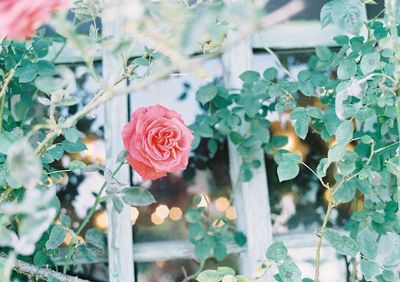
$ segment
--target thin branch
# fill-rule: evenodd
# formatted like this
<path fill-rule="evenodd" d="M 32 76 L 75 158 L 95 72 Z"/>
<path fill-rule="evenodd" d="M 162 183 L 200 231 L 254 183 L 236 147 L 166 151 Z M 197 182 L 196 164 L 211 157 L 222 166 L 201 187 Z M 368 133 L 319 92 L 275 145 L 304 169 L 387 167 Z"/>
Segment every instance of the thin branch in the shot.
<path fill-rule="evenodd" d="M 324 187 L 329 190 L 330 190 L 330 188 L 328 184 L 324 182 L 322 178 L 312 169 L 305 163 L 303 162 L 300 163 L 303 165 L 317 177 L 320 182 L 323 186 Z"/>
<path fill-rule="evenodd" d="M 8 88 L 8 86 L 12 79 L 15 73 L 17 66 L 19 66 L 19 64 L 17 64 L 14 68 L 10 70 L 10 71 L 7 75 L 4 81 L 4 83 L 2 88 L 0 92 L 0 98 L 2 98 L 5 94 Z"/>
<path fill-rule="evenodd" d="M 320 282 L 320 277 L 319 279 L 320 271 L 319 273 L 320 267 L 320 255 L 323 238 L 323 236 L 326 230 L 327 224 L 328 223 L 331 212 L 334 205 L 333 203 L 333 199 L 332 194 L 330 194 L 329 199 L 329 201 L 327 211 L 325 215 L 323 223 L 321 228 L 317 235 L 318 239 L 317 240 L 316 257 L 315 262 L 316 266 L 315 267 L 315 277 L 314 281 L 316 282 Z"/>
<path fill-rule="evenodd" d="M 84 280 L 77 277 L 74 277 L 69 275 L 65 275 L 56 271 L 52 270 L 48 268 L 41 268 L 37 266 L 24 262 L 20 260 L 16 260 L 14 268 L 14 270 L 18 273 L 25 275 L 29 277 L 33 277 L 37 279 L 40 279 L 48 281 L 52 277 L 56 278 L 61 281 L 66 282 L 89 282 L 89 280 Z"/>
<path fill-rule="evenodd" d="M 264 49 L 271 55 L 275 62 L 283 72 L 285 72 L 288 76 L 289 77 L 294 80 L 297 80 L 289 70 L 283 66 L 282 62 L 280 60 L 273 50 L 268 47 L 260 33 L 258 33 L 259 38 L 261 43 L 262 43 Z"/>
<path fill-rule="evenodd" d="M 93 205 L 90 209 L 88 213 L 80 225 L 75 233 L 75 237 L 78 237 L 89 222 L 96 210 L 98 206 L 102 200 L 102 195 L 107 186 L 107 182 L 105 181 L 101 187 L 99 192 L 96 197 L 95 201 Z M 69 265 L 73 255 L 74 251 L 74 245 L 72 241 L 68 248 L 68 250 L 65 261 L 64 268 L 64 272 L 65 274 L 68 265 Z M 114 177 L 118 172 L 126 162 L 127 161 L 124 161 L 119 164 L 112 174 Z"/>
<path fill-rule="evenodd" d="M 198 267 L 197 271 L 190 275 L 185 277 L 182 281 L 183 282 L 188 282 L 195 279 L 201 272 L 204 268 L 205 264 L 205 260 L 201 262 L 199 268 Z"/>

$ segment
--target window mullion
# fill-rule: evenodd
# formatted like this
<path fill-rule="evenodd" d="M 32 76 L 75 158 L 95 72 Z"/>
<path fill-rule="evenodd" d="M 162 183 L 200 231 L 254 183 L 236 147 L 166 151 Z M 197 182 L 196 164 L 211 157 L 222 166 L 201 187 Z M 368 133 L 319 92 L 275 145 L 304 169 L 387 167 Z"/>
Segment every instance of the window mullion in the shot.
<path fill-rule="evenodd" d="M 240 272 L 252 278 L 261 261 L 265 258 L 266 249 L 272 242 L 272 233 L 269 202 L 268 187 L 265 167 L 264 154 L 261 149 L 254 153 L 258 156 L 261 166 L 254 171 L 252 181 L 241 183 L 239 179 L 242 160 L 234 144 L 230 141 L 229 146 L 229 157 L 230 173 L 233 190 L 233 201 L 237 211 L 237 228 L 246 234 L 247 238 L 247 248 L 240 256 Z M 242 87 L 242 82 L 239 78 L 240 74 L 245 71 L 251 69 L 252 58 L 253 58 L 250 40 L 242 40 L 223 55 L 224 77 L 227 87 L 238 88 Z M 258 281 L 273 281 L 270 272 Z M 248 133 L 249 127 L 244 123 L 241 129 L 242 135 Z"/>
<path fill-rule="evenodd" d="M 108 249 L 109 281 L 113 282 L 130 281 L 135 281 L 134 270 L 132 229 L 130 207 L 125 204 L 122 211 L 118 212 L 114 207 L 111 200 L 107 200 L 108 228 Z M 107 159 L 106 164 L 108 169 L 113 170 L 115 167 L 117 156 L 123 148 L 121 134 L 121 129 L 128 119 L 128 100 L 126 96 L 119 96 L 114 98 L 105 104 L 105 131 L 106 153 Z M 121 53 L 117 53 L 113 50 L 114 46 L 110 46 L 108 49 L 106 48 L 102 56 L 103 66 L 103 75 L 106 83 L 113 85 L 123 71 L 123 63 L 122 58 L 126 58 Z M 103 32 L 102 33 L 104 37 L 111 35 L 115 38 L 121 37 L 123 33 L 123 23 L 120 21 L 109 21 L 103 18 L 102 21 Z M 123 183 L 129 183 L 129 168 L 125 166 L 118 172 L 117 179 Z M 105 4 L 115 4 L 120 0 L 105 0 Z M 118 91 L 118 88 L 123 88 L 127 85 L 122 84 L 115 86 L 114 90 Z"/>

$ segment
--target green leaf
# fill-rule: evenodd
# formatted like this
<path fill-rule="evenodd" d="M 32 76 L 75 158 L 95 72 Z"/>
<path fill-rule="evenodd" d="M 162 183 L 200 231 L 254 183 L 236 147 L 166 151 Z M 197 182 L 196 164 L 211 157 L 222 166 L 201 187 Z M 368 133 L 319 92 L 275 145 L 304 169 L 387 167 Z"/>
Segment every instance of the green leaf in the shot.
<path fill-rule="evenodd" d="M 215 139 L 211 139 L 207 142 L 207 146 L 209 153 L 209 157 L 212 158 L 214 157 L 218 149 L 218 144 L 216 140 Z"/>
<path fill-rule="evenodd" d="M 294 262 L 290 261 L 286 261 L 282 264 L 281 264 L 278 266 L 279 274 L 283 282 L 301 282 L 301 272 L 297 265 Z"/>
<path fill-rule="evenodd" d="M 196 99 L 203 105 L 213 100 L 217 95 L 217 88 L 215 85 L 209 84 L 207 85 L 202 87 L 197 91 L 196 95 Z"/>
<path fill-rule="evenodd" d="M 276 241 L 271 244 L 271 246 L 267 248 L 266 256 L 267 258 L 274 261 L 281 261 L 288 257 L 288 251 L 283 242 L 280 241 Z"/>
<path fill-rule="evenodd" d="M 18 183 L 26 188 L 34 188 L 39 182 L 42 172 L 42 164 L 40 160 L 37 156 L 34 149 L 32 147 L 26 140 L 23 140 L 13 144 L 9 149 L 7 155 L 7 166 L 10 174 Z"/>
<path fill-rule="evenodd" d="M 235 270 L 229 267 L 221 266 L 222 267 L 218 267 L 217 270 L 219 272 L 225 275 L 235 275 Z"/>
<path fill-rule="evenodd" d="M 37 74 L 37 69 L 33 64 L 29 64 L 21 69 L 21 71 L 19 75 L 19 83 L 28 83 L 34 80 L 36 77 L 38 73 Z"/>
<path fill-rule="evenodd" d="M 356 63 L 350 60 L 345 60 L 340 62 L 337 72 L 338 78 L 342 80 L 347 80 L 351 78 L 355 75 L 357 70 L 357 66 Z"/>
<path fill-rule="evenodd" d="M 41 91 L 47 94 L 50 94 L 55 91 L 61 88 L 60 84 L 55 80 L 53 76 L 40 76 L 36 78 L 35 82 L 35 86 Z"/>
<path fill-rule="evenodd" d="M 64 136 L 66 139 L 67 140 L 73 143 L 76 143 L 80 138 L 84 136 L 84 134 L 78 130 L 77 129 L 76 127 L 71 127 L 73 128 L 70 128 L 65 131 L 64 132 Z"/>
<path fill-rule="evenodd" d="M 75 160 L 71 161 L 68 165 L 68 167 L 71 171 L 72 170 L 78 169 L 76 170 L 82 169 L 86 167 L 86 164 L 83 162 L 79 160 Z"/>
<path fill-rule="evenodd" d="M 298 164 L 292 162 L 288 162 L 286 161 L 279 164 L 277 169 L 278 177 L 280 182 L 288 180 L 295 178 L 298 174 L 299 173 L 299 169 Z"/>
<path fill-rule="evenodd" d="M 124 149 L 118 154 L 117 158 L 117 162 L 119 163 L 123 163 L 127 158 L 129 154 L 129 152 L 125 149 Z"/>
<path fill-rule="evenodd" d="M 85 232 L 85 240 L 87 243 L 92 245 L 100 249 L 101 249 L 105 250 L 107 246 L 106 247 L 107 241 L 106 234 L 97 229 L 93 228 L 92 228 Z"/>
<path fill-rule="evenodd" d="M 15 135 L 9 132 L 5 132 L 0 134 L 0 153 L 3 154 L 7 154 L 8 150 L 12 144 L 16 142 L 19 139 Z"/>
<path fill-rule="evenodd" d="M 259 80 L 260 79 L 260 75 L 259 73 L 255 71 L 250 70 L 242 73 L 239 77 L 243 82 L 248 83 L 253 83 Z"/>
<path fill-rule="evenodd" d="M 328 162 L 336 162 L 341 160 L 345 154 L 346 150 L 345 151 L 345 146 L 341 144 L 336 144 L 330 148 L 328 152 Z"/>
<path fill-rule="evenodd" d="M 339 254 L 346 255 L 353 257 L 357 254 L 358 250 L 358 246 L 357 244 L 352 238 L 342 235 L 335 231 L 331 229 L 327 229 L 324 234 L 324 236 L 331 246 L 336 249 L 336 250 Z"/>
<path fill-rule="evenodd" d="M 247 243 L 247 239 L 245 235 L 245 234 L 239 231 L 238 231 L 234 233 L 234 239 L 237 245 L 238 244 L 239 246 L 243 246 Z"/>
<path fill-rule="evenodd" d="M 378 234 L 374 231 L 372 230 L 368 227 L 367 227 L 363 229 L 357 234 L 357 242 L 361 252 L 367 259 L 374 260 L 378 253 L 378 243 L 377 245 Z"/>
<path fill-rule="evenodd" d="M 70 217 L 62 213 L 60 213 L 59 218 L 62 226 L 66 228 L 70 228 L 72 223 Z"/>
<path fill-rule="evenodd" d="M 336 42 L 340 45 L 346 45 L 348 44 L 350 39 L 349 38 L 348 36 L 344 35 L 340 35 L 336 36 L 333 38 L 335 41 Z"/>
<path fill-rule="evenodd" d="M 288 142 L 288 138 L 287 136 L 279 135 L 275 135 L 277 136 L 273 136 L 271 141 L 273 145 L 273 146 L 277 147 L 281 147 L 285 146 Z"/>
<path fill-rule="evenodd" d="M 156 202 L 152 194 L 148 191 L 144 189 L 137 187 L 129 187 L 122 189 L 121 193 L 123 201 L 127 204 L 133 206 L 146 206 Z"/>
<path fill-rule="evenodd" d="M 114 195 L 111 197 L 114 208 L 116 209 L 118 213 L 121 213 L 124 207 L 124 203 L 121 199 L 120 197 Z"/>
<path fill-rule="evenodd" d="M 356 191 L 356 189 L 354 183 L 344 182 L 344 183 L 334 190 L 332 195 L 335 203 L 337 204 L 350 202 L 354 198 Z"/>
<path fill-rule="evenodd" d="M 329 25 L 333 23 L 333 19 L 331 13 L 333 1 L 331 1 L 323 5 L 323 6 L 320 13 L 320 17 L 321 27 L 324 28 Z"/>
<path fill-rule="evenodd" d="M 224 274 L 219 272 L 215 270 L 206 270 L 198 275 L 195 279 L 199 282 L 218 282 L 222 280 L 224 276 Z"/>
<path fill-rule="evenodd" d="M 67 140 L 65 140 L 60 143 L 63 150 L 69 153 L 77 153 L 83 151 L 87 149 L 86 145 L 81 141 L 79 140 L 78 142 L 74 143 Z"/>
<path fill-rule="evenodd" d="M 375 281 L 375 277 L 381 273 L 381 270 L 378 265 L 374 262 L 363 259 L 362 258 L 360 265 L 361 271 L 367 281 Z"/>
<path fill-rule="evenodd" d="M 359 34 L 364 21 L 363 19 L 364 7 L 361 2 L 362 1 L 356 0 L 333 0 L 332 2 L 331 11 L 332 21 L 338 26 L 342 29 L 350 33 L 355 34 Z"/>
<path fill-rule="evenodd" d="M 237 145 L 241 142 L 242 142 L 243 139 L 240 133 L 233 131 L 229 134 L 229 136 L 232 142 L 236 145 Z"/>
<path fill-rule="evenodd" d="M 195 255 L 198 260 L 203 261 L 210 257 L 213 249 L 214 243 L 211 239 L 210 237 L 207 237 L 202 240 L 193 242 L 195 246 Z"/>
<path fill-rule="evenodd" d="M 372 53 L 365 54 L 364 56 L 363 56 L 360 64 L 360 68 L 363 74 L 366 75 L 376 70 L 380 62 L 380 54 L 376 52 Z"/>
<path fill-rule="evenodd" d="M 241 179 L 243 182 L 247 182 L 251 180 L 253 178 L 253 174 L 251 170 L 252 169 L 246 168 L 241 170 Z"/>
<path fill-rule="evenodd" d="M 225 259 L 227 255 L 227 250 L 226 246 L 222 243 L 218 242 L 220 243 L 216 243 L 216 244 L 213 251 L 215 257 L 217 261 L 221 261 Z"/>
<path fill-rule="evenodd" d="M 53 147 L 46 152 L 51 155 L 53 159 L 58 160 L 60 160 L 64 153 L 63 148 L 62 150 L 61 146 L 55 146 Z"/>
<path fill-rule="evenodd" d="M 281 156 L 283 162 L 284 161 L 295 163 L 298 164 L 302 162 L 302 157 L 299 155 L 290 152 L 286 152 L 284 150 Z"/>
<path fill-rule="evenodd" d="M 206 229 L 203 225 L 198 223 L 194 223 L 189 225 L 188 231 L 190 239 L 197 241 L 203 239 L 206 234 Z"/>
<path fill-rule="evenodd" d="M 51 250 L 51 249 L 55 249 L 59 246 L 64 242 L 66 235 L 67 237 L 67 232 L 62 226 L 58 225 L 54 225 L 54 226 L 51 231 L 48 241 L 46 243 L 46 249 Z"/>
<path fill-rule="evenodd" d="M 270 81 L 275 79 L 276 78 L 278 73 L 276 69 L 277 68 L 271 67 L 269 68 L 267 68 L 263 73 L 263 77 L 266 81 Z"/>
<path fill-rule="evenodd" d="M 354 129 L 353 122 L 349 120 L 346 120 L 340 124 L 337 129 L 335 135 L 337 144 L 347 144 L 351 141 L 353 137 L 353 133 Z"/>
<path fill-rule="evenodd" d="M 43 266 L 51 263 L 51 261 L 49 257 L 44 251 L 40 250 L 39 250 L 35 252 L 33 259 L 34 264 L 37 266 Z"/>
<path fill-rule="evenodd" d="M 296 133 L 300 138 L 304 140 L 306 137 L 308 132 L 309 126 L 308 128 L 309 118 L 305 117 L 307 118 L 301 118 L 296 120 L 294 127 Z"/>

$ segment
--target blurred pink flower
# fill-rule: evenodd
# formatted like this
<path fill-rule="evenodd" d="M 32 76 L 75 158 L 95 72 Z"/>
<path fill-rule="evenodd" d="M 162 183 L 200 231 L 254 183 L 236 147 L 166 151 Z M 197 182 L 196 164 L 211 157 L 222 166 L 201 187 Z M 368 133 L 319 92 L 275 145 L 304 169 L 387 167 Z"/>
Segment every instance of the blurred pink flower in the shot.
<path fill-rule="evenodd" d="M 143 107 L 136 110 L 132 115 L 131 121 L 124 126 L 122 133 L 123 143 L 129 154 L 127 159 L 130 164 L 139 174 L 143 180 L 154 180 L 165 176 L 170 172 L 178 172 L 184 170 L 187 166 L 193 138 L 192 132 L 184 123 L 181 117 L 177 112 L 168 109 L 160 105 L 156 105 L 148 107 Z"/>
<path fill-rule="evenodd" d="M 6 37 L 12 40 L 24 40 L 33 36 L 34 36 L 36 29 L 48 21 L 49 21 L 53 12 L 59 9 L 68 9 L 71 0 L 0 0 L 0 37 Z"/>

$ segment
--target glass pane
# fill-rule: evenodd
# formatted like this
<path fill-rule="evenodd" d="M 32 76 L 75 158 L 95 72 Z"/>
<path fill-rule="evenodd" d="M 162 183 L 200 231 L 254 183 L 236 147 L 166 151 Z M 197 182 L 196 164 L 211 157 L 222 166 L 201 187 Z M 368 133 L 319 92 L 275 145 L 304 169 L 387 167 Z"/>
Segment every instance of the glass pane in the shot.
<path fill-rule="evenodd" d="M 234 208 L 230 208 L 229 195 L 231 186 L 229 175 L 227 145 L 221 144 L 212 162 L 201 156 L 207 153 L 207 143 L 202 143 L 195 153 L 195 157 L 191 158 L 188 168 L 180 175 L 172 174 L 156 181 L 141 183 L 138 175 L 133 175 L 133 182 L 147 188 L 155 196 L 157 203 L 147 207 L 141 207 L 137 209 L 137 218 L 134 229 L 134 236 L 135 242 L 167 240 L 182 240 L 188 238 L 186 224 L 183 217 L 188 207 L 192 206 L 194 195 L 205 195 L 200 204 L 208 207 L 209 213 L 211 217 L 220 215 L 226 212 L 232 220 L 235 216 Z M 158 103 L 176 111 L 181 114 L 186 124 L 189 125 L 193 123 L 197 114 L 203 111 L 200 105 L 195 99 L 196 89 L 208 82 L 203 78 L 195 78 L 184 75 L 179 77 L 172 77 L 145 90 L 131 95 L 131 112 L 140 107 Z M 205 62 L 198 74 L 205 74 L 209 77 L 209 81 L 222 79 L 222 67 L 219 58 Z"/>
<path fill-rule="evenodd" d="M 137 263 L 137 282 L 180 282 L 184 280 L 188 276 L 196 272 L 199 267 L 199 263 L 193 260 L 188 259 L 184 260 L 159 261 L 150 263 Z M 223 261 L 218 263 L 214 260 L 208 260 L 203 269 L 215 269 L 219 266 L 229 266 L 237 271 L 238 271 L 237 261 L 238 257 L 237 255 L 230 255 Z"/>
<path fill-rule="evenodd" d="M 319 20 L 320 15 L 320 11 L 322 7 L 325 3 L 330 2 L 327 0 L 303 0 L 304 8 L 302 11 L 292 17 L 288 19 L 295 20 Z M 287 4 L 293 0 L 270 0 L 267 5 L 267 11 L 270 12 L 276 11 L 286 4 Z"/>

